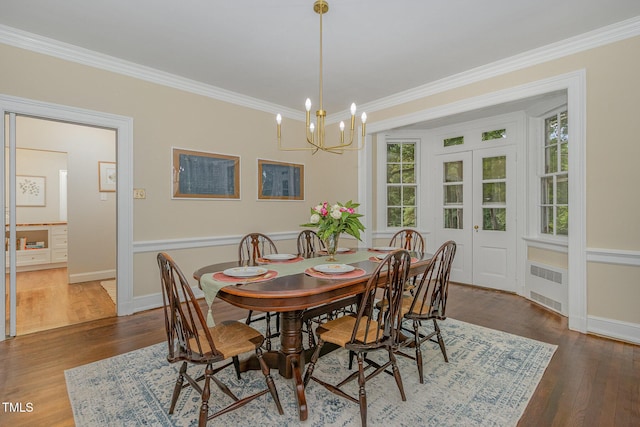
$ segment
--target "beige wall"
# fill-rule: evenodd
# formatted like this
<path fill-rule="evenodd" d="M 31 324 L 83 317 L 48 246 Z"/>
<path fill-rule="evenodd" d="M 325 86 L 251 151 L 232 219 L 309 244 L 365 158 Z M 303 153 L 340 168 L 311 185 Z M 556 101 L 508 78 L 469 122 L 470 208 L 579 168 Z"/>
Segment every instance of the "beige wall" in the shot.
<path fill-rule="evenodd" d="M 16 151 L 16 175 L 37 176 L 45 177 L 45 206 L 16 206 L 16 222 L 22 224 L 31 224 L 56 222 L 61 221 L 60 214 L 60 175 L 59 170 L 67 170 L 67 156 L 65 152 L 49 151 L 34 149 L 22 149 L 18 148 Z M 8 149 L 7 148 L 5 160 L 8 168 L 9 158 Z M 9 193 L 8 189 L 9 183 L 7 179 L 6 186 L 6 192 L 7 198 Z"/>
<path fill-rule="evenodd" d="M 3 66 L 0 70 L 0 93 L 113 113 L 134 118 L 134 186 L 147 189 L 147 199 L 134 202 L 134 237 L 136 241 L 239 234 L 254 230 L 273 232 L 294 230 L 296 225 L 306 220 L 309 206 L 323 199 L 348 200 L 357 197 L 357 162 L 355 152 L 336 157 L 322 153 L 313 157 L 306 153 L 283 153 L 276 150 L 274 123 L 272 115 L 11 47 L 0 45 Z M 640 200 L 636 186 L 640 179 L 640 169 L 636 164 L 640 156 L 640 121 L 637 116 L 637 101 L 640 97 L 640 36 L 555 60 L 383 110 L 369 112 L 369 123 L 387 119 L 582 69 L 587 71 L 587 133 L 586 137 L 587 203 L 587 247 L 640 251 L 640 225 L 637 219 Z M 170 146 L 240 155 L 242 159 L 241 180 L 242 201 L 175 201 L 170 198 Z M 256 202 L 255 161 L 259 157 L 305 164 L 307 201 L 303 202 Z M 589 300 L 589 313 L 602 313 L 605 306 L 619 308 L 606 315 L 619 320 L 635 318 L 636 314 L 629 312 L 628 300 L 637 300 L 639 277 L 621 266 L 607 266 L 607 281 L 595 273 L 600 267 L 589 264 L 588 296 L 601 294 L 613 281 L 618 283 L 618 291 L 606 301 Z M 157 292 L 157 275 L 152 254 L 135 255 L 135 296 Z M 235 252 L 229 247 L 198 250 L 181 251 L 176 256 L 187 264 L 185 271 L 218 257 L 227 258 Z M 285 119 L 283 126 L 284 145 L 299 144 L 304 124 Z"/>

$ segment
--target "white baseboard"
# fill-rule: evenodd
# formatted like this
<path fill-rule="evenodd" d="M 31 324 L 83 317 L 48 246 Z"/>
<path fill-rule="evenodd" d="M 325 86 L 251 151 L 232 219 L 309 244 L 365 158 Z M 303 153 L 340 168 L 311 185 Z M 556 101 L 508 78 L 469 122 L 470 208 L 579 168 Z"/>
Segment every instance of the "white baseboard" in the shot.
<path fill-rule="evenodd" d="M 640 344 L 640 324 L 633 323 L 610 319 L 593 316 L 589 316 L 588 319 L 587 331 L 599 335 L 618 339 L 636 344 Z"/>
<path fill-rule="evenodd" d="M 108 279 L 112 279 L 116 277 L 116 269 L 108 270 L 90 272 L 77 274 L 73 274 L 69 276 L 69 284 L 78 283 L 92 281 L 104 280 Z"/>
<path fill-rule="evenodd" d="M 134 313 L 157 308 L 162 307 L 164 304 L 162 296 L 162 293 L 158 293 L 150 294 L 144 296 L 138 297 L 134 297 L 134 306 L 133 311 Z M 197 287 L 192 287 L 192 290 L 196 298 L 204 298 L 203 292 Z"/>

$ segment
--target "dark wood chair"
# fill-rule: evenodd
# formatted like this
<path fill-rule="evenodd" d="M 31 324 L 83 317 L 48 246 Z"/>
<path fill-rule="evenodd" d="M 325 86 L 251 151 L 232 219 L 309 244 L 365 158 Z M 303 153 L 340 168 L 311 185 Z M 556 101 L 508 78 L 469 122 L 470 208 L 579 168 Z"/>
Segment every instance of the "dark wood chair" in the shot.
<path fill-rule="evenodd" d="M 402 248 L 411 251 L 420 252 L 420 253 L 424 252 L 425 244 L 423 236 L 418 232 L 414 230 L 410 229 L 402 229 L 393 235 L 390 241 L 389 246 Z"/>
<path fill-rule="evenodd" d="M 390 240 L 389 246 L 400 248 L 421 253 L 424 253 L 425 247 L 424 237 L 417 231 L 410 229 L 402 229 L 394 234 Z M 420 278 L 419 274 L 411 277 L 407 284 L 406 289 L 407 291 L 411 291 L 415 286 L 416 281 Z"/>
<path fill-rule="evenodd" d="M 218 416 L 241 407 L 269 391 L 281 416 L 283 411 L 274 382 L 266 363 L 263 359 L 261 346 L 265 337 L 258 331 L 242 322 L 226 321 L 213 327 L 208 327 L 200 306 L 182 272 L 170 256 L 165 253 L 159 253 L 157 259 L 161 279 L 168 349 L 167 360 L 171 363 L 182 362 L 172 396 L 169 414 L 173 413 L 181 390 L 185 387 L 191 386 L 200 394 L 202 400 L 198 425 L 204 427 L 208 421 Z M 217 373 L 238 360 L 238 355 L 254 350 L 267 384 L 265 389 L 240 399 L 216 376 Z M 209 402 L 212 382 L 233 401 L 229 405 L 214 413 L 209 414 Z M 189 364 L 205 365 L 205 374 L 199 378 L 193 378 L 187 371 Z M 231 359 L 234 361 L 214 369 L 212 364 Z M 204 382 L 202 388 L 199 383 L 203 378 Z"/>
<path fill-rule="evenodd" d="M 306 256 L 317 253 L 325 249 L 325 245 L 316 232 L 312 230 L 307 229 L 302 231 L 298 234 L 297 241 L 297 249 L 298 253 L 302 256 Z"/>
<path fill-rule="evenodd" d="M 394 351 L 398 342 L 402 319 L 401 305 L 403 300 L 404 285 L 410 268 L 410 255 L 408 251 L 400 249 L 392 252 L 380 263 L 368 281 L 364 292 L 360 297 L 359 307 L 356 315 L 343 316 L 318 326 L 316 330 L 318 344 L 312 356 L 304 376 L 305 388 L 311 379 L 325 387 L 330 391 L 355 403 L 359 403 L 362 426 L 366 426 L 367 418 L 367 405 L 365 384 L 390 366 L 403 402 L 406 398 Z M 343 347 L 357 356 L 358 370 L 336 385 L 330 384 L 314 376 L 313 373 L 324 343 L 330 343 Z M 373 351 L 387 351 L 388 361 L 381 365 L 375 364 L 364 356 Z M 342 388 L 346 383 L 358 379 L 359 391 L 356 397 L 347 394 Z M 385 305 L 379 310 L 374 309 L 376 298 L 381 296 L 391 303 Z M 371 366 L 375 369 L 365 376 L 365 370 Z"/>
<path fill-rule="evenodd" d="M 267 235 L 260 233 L 249 233 L 241 238 L 238 248 L 238 259 L 240 264 L 253 266 L 258 265 L 259 259 L 265 255 L 274 254 L 278 253 L 276 245 Z M 279 313 L 274 313 L 266 312 L 263 316 L 253 317 L 253 310 L 250 310 L 245 321 L 247 325 L 260 320 L 265 320 L 265 347 L 269 352 L 272 347 L 271 339 L 279 336 Z M 271 325 L 272 318 L 275 318 L 275 332 L 272 332 Z"/>
<path fill-rule="evenodd" d="M 422 343 L 429 341 L 438 343 L 445 361 L 448 362 L 445 345 L 437 320 L 446 320 L 446 308 L 449 280 L 452 263 L 456 252 L 456 242 L 448 241 L 441 245 L 424 271 L 416 288 L 413 297 L 405 297 L 401 310 L 404 318 L 412 324 L 412 328 L 403 328 L 403 332 L 408 332 L 410 337 L 399 346 L 399 354 L 406 355 L 408 354 L 400 352 L 410 345 L 415 348 L 415 358 L 419 373 L 420 383 L 423 383 Z M 433 331 L 426 333 L 420 329 L 424 321 L 433 321 Z"/>

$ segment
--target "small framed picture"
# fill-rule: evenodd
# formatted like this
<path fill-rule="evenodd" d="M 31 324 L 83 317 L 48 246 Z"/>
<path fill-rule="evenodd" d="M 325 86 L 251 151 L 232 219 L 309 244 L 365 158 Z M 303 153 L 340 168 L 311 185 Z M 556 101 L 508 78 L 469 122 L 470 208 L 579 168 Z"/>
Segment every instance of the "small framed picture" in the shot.
<path fill-rule="evenodd" d="M 268 160 L 258 159 L 258 199 L 263 200 L 304 200 L 304 165 L 291 163 L 286 163 Z"/>
<path fill-rule="evenodd" d="M 105 162 L 99 161 L 99 192 L 116 192 L 116 162 Z"/>
<path fill-rule="evenodd" d="M 46 190 L 45 186 L 46 182 L 46 177 L 42 176 L 32 176 L 16 175 L 16 206 L 46 206 Z"/>

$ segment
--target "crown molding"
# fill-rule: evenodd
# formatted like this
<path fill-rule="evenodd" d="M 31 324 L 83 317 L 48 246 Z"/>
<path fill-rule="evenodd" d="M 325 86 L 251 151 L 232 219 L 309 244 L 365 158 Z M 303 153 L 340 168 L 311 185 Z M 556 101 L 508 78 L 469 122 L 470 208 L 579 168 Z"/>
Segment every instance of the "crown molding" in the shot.
<path fill-rule="evenodd" d="M 274 114 L 278 112 L 287 118 L 304 121 L 304 113 L 293 109 L 168 73 L 69 44 L 3 25 L 0 25 L 0 42 L 5 44 L 124 75 L 242 106 Z M 362 109 L 371 112 L 378 111 L 480 81 L 615 42 L 640 35 L 640 16 L 529 51 L 457 74 L 383 98 L 360 105 Z M 327 123 L 338 122 L 349 110 L 345 110 L 327 116 Z"/>
<path fill-rule="evenodd" d="M 371 112 L 393 107 L 402 104 L 491 78 L 584 51 L 640 35 L 640 15 L 633 18 L 586 33 L 532 50 L 457 74 L 368 103 L 360 105 L 360 108 Z M 344 115 L 344 112 L 338 112 L 335 116 Z"/>
<path fill-rule="evenodd" d="M 114 57 L 55 40 L 30 33 L 0 24 L 0 42 L 9 45 L 100 69 L 109 71 L 180 90 L 250 108 L 275 114 L 279 112 L 285 117 L 303 121 L 305 117 L 303 112 L 217 87 L 141 65 Z"/>

